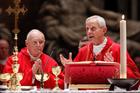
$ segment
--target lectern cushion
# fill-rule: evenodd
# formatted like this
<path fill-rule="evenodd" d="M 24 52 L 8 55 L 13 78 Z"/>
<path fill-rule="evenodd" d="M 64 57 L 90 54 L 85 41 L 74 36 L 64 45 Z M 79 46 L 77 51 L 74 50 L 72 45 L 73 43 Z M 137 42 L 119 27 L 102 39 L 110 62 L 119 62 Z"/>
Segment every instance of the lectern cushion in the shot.
<path fill-rule="evenodd" d="M 66 83 L 77 84 L 103 84 L 108 83 L 107 79 L 110 78 L 117 78 L 119 75 L 119 66 L 115 64 L 105 64 L 107 65 L 103 64 L 99 64 L 92 63 L 88 64 L 67 64 L 65 67 L 65 81 Z"/>

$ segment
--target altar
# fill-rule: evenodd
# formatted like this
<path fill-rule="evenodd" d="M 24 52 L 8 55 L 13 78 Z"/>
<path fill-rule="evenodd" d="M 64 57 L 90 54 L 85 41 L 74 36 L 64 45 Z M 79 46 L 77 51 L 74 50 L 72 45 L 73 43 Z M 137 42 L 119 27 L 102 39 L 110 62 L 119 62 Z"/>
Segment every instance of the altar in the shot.
<path fill-rule="evenodd" d="M 108 78 L 115 78 L 119 77 L 119 64 L 115 62 L 110 62 L 98 61 L 92 62 L 94 61 L 86 61 L 84 62 L 76 62 L 78 63 L 71 62 L 67 64 L 66 63 L 65 70 L 65 79 L 64 77 L 65 86 L 64 90 L 52 90 L 48 89 L 38 88 L 35 86 L 21 86 L 20 90 L 13 91 L 9 90 L 8 90 L 7 86 L 1 85 L 0 88 L 0 92 L 6 93 L 9 92 L 29 92 L 34 93 L 38 92 L 53 93 L 97 93 L 118 92 L 116 93 L 121 92 L 128 93 L 129 91 L 124 90 L 126 89 L 117 88 L 113 91 L 109 91 L 110 85 L 108 81 Z M 139 90 L 132 90 L 129 92 L 136 93 L 140 92 Z"/>

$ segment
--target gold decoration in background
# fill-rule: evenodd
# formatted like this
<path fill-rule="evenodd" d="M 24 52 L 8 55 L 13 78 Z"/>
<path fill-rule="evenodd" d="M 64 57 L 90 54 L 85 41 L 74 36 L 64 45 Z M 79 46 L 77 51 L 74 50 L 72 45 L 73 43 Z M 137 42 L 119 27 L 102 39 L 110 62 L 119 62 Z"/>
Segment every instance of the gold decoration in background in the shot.
<path fill-rule="evenodd" d="M 15 20 L 14 28 L 12 32 L 15 34 L 15 39 L 14 37 L 15 41 L 15 45 L 14 50 L 17 51 L 18 51 L 17 43 L 17 39 L 18 39 L 17 35 L 20 31 L 18 27 L 18 21 L 20 12 L 21 13 L 24 15 L 27 10 L 24 6 L 21 8 L 20 9 L 20 4 L 21 0 L 14 0 L 15 7 L 13 8 L 12 9 L 10 5 L 8 8 L 7 10 L 6 8 L 6 13 L 7 11 L 10 16 L 12 13 L 15 15 L 14 22 Z"/>
<path fill-rule="evenodd" d="M 21 0 L 14 0 L 14 3 L 15 7 L 13 8 L 12 9 L 10 5 L 8 9 L 6 9 L 6 13 L 7 11 L 10 16 L 12 13 L 15 15 L 14 20 L 15 21 L 14 28 L 12 31 L 15 35 L 14 39 L 15 41 L 15 43 L 13 55 L 12 59 L 13 63 L 11 66 L 12 66 L 13 73 L 8 73 L 0 74 L 0 79 L 3 81 L 9 81 L 7 85 L 8 89 L 11 90 L 19 90 L 20 88 L 20 79 L 21 81 L 23 77 L 22 73 L 18 73 L 18 72 L 20 65 L 18 63 L 18 45 L 17 47 L 18 34 L 20 31 L 18 27 L 18 21 L 20 12 L 21 13 L 24 15 L 27 10 L 24 6 L 21 8 L 20 7 Z"/>
<path fill-rule="evenodd" d="M 24 6 L 21 8 L 20 9 L 20 4 L 21 0 L 14 0 L 15 7 L 13 8 L 12 9 L 10 5 L 9 8 L 6 10 L 10 16 L 12 12 L 15 16 L 14 21 L 15 21 L 14 30 L 12 32 L 16 34 L 17 34 L 21 31 L 18 29 L 18 24 L 19 14 L 22 13 L 24 15 L 27 10 Z"/>

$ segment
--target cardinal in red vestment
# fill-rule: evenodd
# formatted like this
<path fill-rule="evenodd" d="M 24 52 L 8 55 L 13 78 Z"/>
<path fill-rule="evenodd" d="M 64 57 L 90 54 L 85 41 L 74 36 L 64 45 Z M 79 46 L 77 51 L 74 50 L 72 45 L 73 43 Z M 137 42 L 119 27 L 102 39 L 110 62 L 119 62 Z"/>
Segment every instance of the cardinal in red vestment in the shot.
<path fill-rule="evenodd" d="M 77 55 L 74 60 L 74 62 L 87 61 L 98 61 L 115 62 L 120 63 L 120 45 L 114 42 L 112 39 L 105 35 L 107 31 L 107 29 L 105 19 L 100 16 L 96 15 L 95 15 L 86 19 L 85 25 L 86 29 L 86 33 L 89 41 L 86 45 L 79 49 L 79 51 Z M 127 78 L 135 78 L 139 79 L 140 78 L 140 74 L 138 69 L 136 65 L 132 59 L 131 58 L 129 54 L 127 52 Z M 70 52 L 69 57 L 67 60 L 63 55 L 60 54 L 60 58 L 63 65 L 64 65 L 68 62 L 72 62 L 72 52 L 71 54 Z"/>
<path fill-rule="evenodd" d="M 54 66 L 58 66 L 57 62 L 54 59 L 47 55 L 42 52 L 44 47 L 45 42 L 45 38 L 43 34 L 43 33 L 36 29 L 32 29 L 28 34 L 26 40 L 26 47 L 21 50 L 18 54 L 18 64 L 20 64 L 19 71 L 17 72 L 22 73 L 23 73 L 23 78 L 20 82 L 21 85 L 24 86 L 37 86 L 39 89 L 40 85 L 40 81 L 39 81 L 35 78 L 35 74 L 40 73 L 38 72 L 48 73 L 49 77 L 49 79 L 44 82 L 44 88 L 52 89 L 54 88 L 56 84 L 55 80 L 55 76 L 52 72 L 52 67 Z M 4 73 L 13 73 L 11 65 L 13 64 L 12 56 L 10 57 L 9 57 L 5 67 L 4 69 Z M 58 84 L 61 89 L 63 89 L 64 88 L 64 84 L 63 79 L 64 81 L 64 76 L 62 72 L 57 76 L 59 77 Z"/>

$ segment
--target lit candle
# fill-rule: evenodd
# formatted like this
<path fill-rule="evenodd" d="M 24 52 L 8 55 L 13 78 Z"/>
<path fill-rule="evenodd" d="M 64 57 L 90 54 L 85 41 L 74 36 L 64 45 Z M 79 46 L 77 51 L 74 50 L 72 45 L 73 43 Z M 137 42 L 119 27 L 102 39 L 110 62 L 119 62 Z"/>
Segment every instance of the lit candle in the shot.
<path fill-rule="evenodd" d="M 126 20 L 124 20 L 125 16 L 123 14 L 122 16 L 122 20 L 120 22 L 120 78 L 122 78 L 126 79 L 127 77 L 127 68 L 126 70 L 127 66 L 126 53 L 127 48 L 126 45 Z"/>

